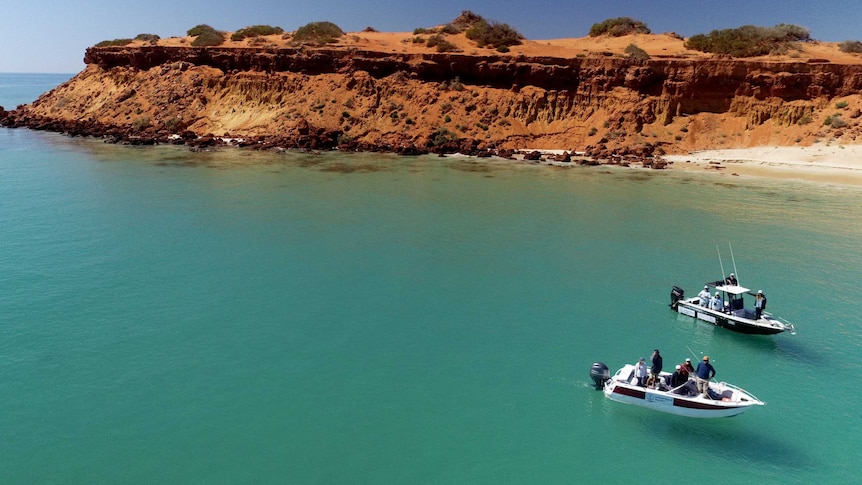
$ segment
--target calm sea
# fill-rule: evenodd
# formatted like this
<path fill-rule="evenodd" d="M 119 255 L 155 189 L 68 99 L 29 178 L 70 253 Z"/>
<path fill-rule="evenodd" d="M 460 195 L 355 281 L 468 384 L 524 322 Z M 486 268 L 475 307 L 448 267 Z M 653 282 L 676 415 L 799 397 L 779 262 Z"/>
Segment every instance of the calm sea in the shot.
<path fill-rule="evenodd" d="M 197 154 L 178 147 L 134 148 L 22 129 L 0 131 L 0 483 L 407 483 L 857 483 L 862 425 L 862 318 L 860 310 L 862 191 L 858 188 L 691 173 L 593 167 L 555 168 L 492 160 L 352 154 L 271 154 L 229 149 Z M 597 359 L 614 369 L 659 347 L 668 367 L 692 355 L 710 354 L 720 378 L 744 387 L 768 403 L 730 420 L 693 420 L 611 402 L 591 387 L 587 371 Z M 766 292 L 771 310 L 797 324 L 797 335 L 747 336 L 689 320 L 668 310 L 670 287 L 680 285 L 691 294 L 722 273 L 733 271 L 730 243 L 741 284 Z M 11 110 L 70 76 L 2 74 L 0 104 Z"/>

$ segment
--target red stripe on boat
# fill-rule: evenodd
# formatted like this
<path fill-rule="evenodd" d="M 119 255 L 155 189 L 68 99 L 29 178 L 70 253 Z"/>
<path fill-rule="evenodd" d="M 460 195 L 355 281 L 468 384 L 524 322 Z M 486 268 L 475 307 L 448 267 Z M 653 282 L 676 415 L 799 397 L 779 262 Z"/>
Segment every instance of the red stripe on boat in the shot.
<path fill-rule="evenodd" d="M 680 399 L 674 398 L 674 406 L 679 407 L 697 409 L 704 409 L 713 410 L 724 409 L 728 409 L 728 406 L 722 406 L 700 401 L 691 401 Z"/>
<path fill-rule="evenodd" d="M 616 386 L 613 391 L 614 393 L 628 396 L 640 399 L 645 399 L 645 391 L 637 389 L 633 389 L 626 387 L 620 386 Z"/>

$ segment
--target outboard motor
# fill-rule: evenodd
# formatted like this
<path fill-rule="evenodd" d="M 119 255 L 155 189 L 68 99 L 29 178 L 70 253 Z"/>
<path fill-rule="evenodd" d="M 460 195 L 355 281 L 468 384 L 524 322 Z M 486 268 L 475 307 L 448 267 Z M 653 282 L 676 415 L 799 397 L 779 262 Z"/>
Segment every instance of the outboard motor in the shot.
<path fill-rule="evenodd" d="M 610 379 L 609 369 L 604 363 L 600 362 L 595 362 L 591 367 L 590 372 L 590 376 L 594 383 L 597 390 L 602 390 L 604 383 Z"/>
<path fill-rule="evenodd" d="M 670 301 L 671 299 L 670 307 L 675 310 L 677 309 L 678 302 L 684 298 L 684 290 L 678 286 L 674 286 L 670 294 Z"/>

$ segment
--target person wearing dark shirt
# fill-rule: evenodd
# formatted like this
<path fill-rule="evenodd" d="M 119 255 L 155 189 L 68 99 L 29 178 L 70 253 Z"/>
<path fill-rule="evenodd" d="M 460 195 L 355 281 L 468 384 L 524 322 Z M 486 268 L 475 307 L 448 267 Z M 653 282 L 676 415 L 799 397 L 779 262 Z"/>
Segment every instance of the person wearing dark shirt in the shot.
<path fill-rule="evenodd" d="M 671 387 L 676 388 L 686 383 L 688 379 L 688 375 L 684 371 L 681 365 L 676 365 L 675 371 L 672 375 L 671 382 Z"/>
<path fill-rule="evenodd" d="M 709 389 L 709 381 L 714 377 L 716 372 L 713 366 L 709 362 L 709 357 L 704 355 L 702 362 L 700 362 L 696 370 L 696 378 L 698 391 L 706 397 L 709 397 L 708 391 Z"/>
<path fill-rule="evenodd" d="M 662 370 L 663 361 L 658 349 L 655 349 L 651 357 L 650 379 L 653 384 L 658 384 L 659 380 L 659 376 Z"/>
<path fill-rule="evenodd" d="M 762 291 L 763 290 L 758 290 L 755 300 L 755 311 L 756 315 L 755 319 L 760 319 L 762 312 L 766 307 L 766 298 Z"/>
<path fill-rule="evenodd" d="M 726 278 L 725 282 L 727 285 L 731 285 L 735 286 L 738 285 L 738 281 L 733 272 Z"/>

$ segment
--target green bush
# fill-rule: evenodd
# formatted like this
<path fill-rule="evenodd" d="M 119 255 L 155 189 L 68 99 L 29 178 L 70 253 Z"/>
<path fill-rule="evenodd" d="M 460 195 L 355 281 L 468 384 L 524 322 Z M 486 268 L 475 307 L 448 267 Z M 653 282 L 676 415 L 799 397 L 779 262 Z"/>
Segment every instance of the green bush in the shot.
<path fill-rule="evenodd" d="M 147 42 L 153 43 L 157 42 L 160 38 L 158 35 L 154 34 L 150 34 L 142 33 L 143 34 L 138 34 L 134 39 L 134 40 Z"/>
<path fill-rule="evenodd" d="M 225 34 L 206 24 L 200 24 L 189 30 L 188 29 L 187 34 L 195 38 L 191 45 L 194 46 L 214 46 L 221 45 L 225 40 Z"/>
<path fill-rule="evenodd" d="M 326 21 L 314 22 L 304 25 L 295 31 L 293 38 L 295 42 L 310 42 L 322 44 L 336 42 L 336 39 L 344 35 L 343 30 L 334 23 Z"/>
<path fill-rule="evenodd" d="M 588 34 L 592 37 L 604 35 L 615 37 L 640 33 L 647 34 L 651 34 L 650 30 L 644 22 L 628 17 L 619 17 L 617 18 L 607 19 L 599 23 L 593 24 Z"/>
<path fill-rule="evenodd" d="M 445 25 L 442 33 L 453 34 L 461 33 L 477 23 L 484 20 L 481 16 L 469 10 L 463 10 L 459 16 L 450 23 Z"/>
<path fill-rule="evenodd" d="M 280 27 L 274 27 L 267 25 L 254 25 L 237 30 L 231 37 L 231 41 L 239 41 L 249 37 L 254 37 L 278 34 L 284 33 L 284 30 Z"/>
<path fill-rule="evenodd" d="M 445 34 L 450 34 L 448 35 L 456 34 L 460 33 L 460 32 L 457 27 L 456 27 L 451 24 L 446 24 L 440 29 L 440 33 Z"/>
<path fill-rule="evenodd" d="M 455 45 L 448 41 L 440 35 L 436 35 L 429 38 L 426 42 L 426 46 L 436 48 L 437 52 L 455 52 L 459 50 Z"/>
<path fill-rule="evenodd" d="M 193 37 L 197 36 L 205 32 L 217 31 L 214 28 L 206 24 L 200 24 L 187 31 L 187 35 Z"/>
<path fill-rule="evenodd" d="M 811 40 L 808 31 L 802 27 L 785 24 L 779 24 L 771 28 L 748 25 L 733 29 L 714 30 L 707 34 L 697 34 L 688 39 L 685 44 L 686 48 L 711 53 L 729 55 L 733 57 L 749 57 L 784 52 L 795 42 Z"/>
<path fill-rule="evenodd" d="M 449 143 L 457 142 L 458 136 L 454 133 L 445 128 L 441 127 L 442 128 L 438 128 L 432 136 L 431 142 L 432 146 L 438 146 L 443 145 Z"/>
<path fill-rule="evenodd" d="M 855 40 L 848 40 L 843 42 L 839 43 L 839 51 L 847 53 L 862 53 L 862 42 Z"/>
<path fill-rule="evenodd" d="M 838 109 L 843 109 L 845 108 L 850 104 L 846 101 L 840 101 L 836 103 L 835 106 Z"/>
<path fill-rule="evenodd" d="M 831 127 L 835 129 L 842 128 L 848 125 L 847 121 L 842 118 L 839 114 L 836 114 L 831 117 Z"/>
<path fill-rule="evenodd" d="M 503 23 L 489 23 L 483 19 L 476 22 L 465 31 L 466 38 L 475 42 L 479 47 L 483 47 L 487 46 L 493 48 L 508 47 L 514 45 L 521 45 L 523 36 L 507 24 Z"/>
<path fill-rule="evenodd" d="M 100 42 L 95 45 L 95 47 L 102 47 L 121 46 L 129 45 L 132 41 L 132 39 L 115 39 L 113 40 L 105 40 Z"/>
<path fill-rule="evenodd" d="M 197 36 L 191 44 L 193 46 L 217 46 L 223 44 L 225 40 L 225 34 L 221 32 L 215 31 L 211 31 L 209 32 L 204 32 Z"/>
<path fill-rule="evenodd" d="M 645 60 L 650 59 L 650 55 L 644 50 L 633 43 L 631 43 L 626 47 L 624 51 L 628 56 L 629 58 L 637 60 Z"/>

